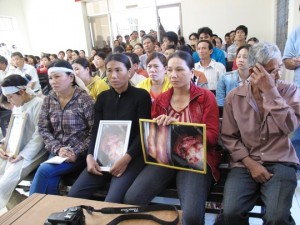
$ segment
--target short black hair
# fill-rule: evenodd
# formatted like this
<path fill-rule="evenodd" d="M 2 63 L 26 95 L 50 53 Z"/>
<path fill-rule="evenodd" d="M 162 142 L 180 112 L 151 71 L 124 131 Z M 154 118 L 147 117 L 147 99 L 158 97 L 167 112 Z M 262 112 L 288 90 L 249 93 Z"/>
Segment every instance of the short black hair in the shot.
<path fill-rule="evenodd" d="M 239 25 L 235 30 L 236 33 L 238 30 L 242 30 L 245 34 L 246 37 L 248 34 L 248 28 L 247 27 L 243 25 Z"/>
<path fill-rule="evenodd" d="M 0 63 L 3 64 L 8 65 L 8 60 L 4 57 L 0 55 Z"/>
<path fill-rule="evenodd" d="M 198 34 L 194 32 L 193 34 L 192 32 L 189 36 L 189 41 L 192 36 L 198 37 L 197 38 L 198 40 L 199 36 Z"/>
<path fill-rule="evenodd" d="M 101 51 L 97 51 L 93 58 L 94 60 L 95 56 L 98 56 L 104 60 L 105 60 L 106 56 L 106 54 L 105 53 Z"/>
<path fill-rule="evenodd" d="M 24 58 L 22 54 L 19 52 L 14 52 L 11 54 L 11 58 L 15 57 L 16 56 L 21 57 L 19 58 Z"/>
<path fill-rule="evenodd" d="M 133 65 L 134 64 L 139 64 L 140 61 L 138 55 L 134 53 L 128 52 L 124 53 L 124 54 L 129 57 Z"/>
<path fill-rule="evenodd" d="M 213 34 L 213 33 L 211 29 L 208 27 L 201 27 L 203 28 L 199 28 L 198 31 L 198 36 L 199 38 L 200 34 L 205 33 L 203 34 L 208 34 L 211 38 Z"/>
<path fill-rule="evenodd" d="M 213 45 L 210 41 L 206 40 L 200 40 L 199 42 L 198 40 L 197 47 L 198 45 L 198 44 L 203 42 L 208 43 L 209 49 L 210 50 L 214 49 L 213 48 Z"/>
<path fill-rule="evenodd" d="M 153 43 L 155 43 L 155 38 L 151 35 L 147 34 L 149 35 L 144 35 L 142 38 L 142 45 L 145 39 L 151 39 L 149 40 Z"/>
<path fill-rule="evenodd" d="M 11 74 L 13 75 L 10 75 L 3 79 L 2 83 L 1 81 L 1 85 L 2 87 L 17 86 L 26 86 L 29 82 L 31 80 L 31 76 L 30 76 L 26 74 L 25 77 L 25 78 L 20 75 L 16 74 Z"/>
<path fill-rule="evenodd" d="M 165 38 L 167 38 L 170 42 L 174 42 L 174 45 L 177 45 L 178 41 L 178 36 L 175 32 L 171 31 L 167 32 L 165 32 L 162 37 Z"/>
<path fill-rule="evenodd" d="M 115 46 L 113 50 L 113 53 L 122 53 L 126 50 L 121 46 Z"/>

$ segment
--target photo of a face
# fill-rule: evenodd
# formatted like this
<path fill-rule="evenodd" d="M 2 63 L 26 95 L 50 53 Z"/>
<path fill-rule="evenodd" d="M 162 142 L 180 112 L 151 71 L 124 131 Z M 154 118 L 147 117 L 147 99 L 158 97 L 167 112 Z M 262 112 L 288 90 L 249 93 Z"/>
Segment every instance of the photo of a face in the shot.
<path fill-rule="evenodd" d="M 158 126 L 156 122 L 150 122 L 142 122 L 142 140 L 145 162 L 148 163 L 167 167 L 171 168 L 187 170 L 195 172 L 206 173 L 206 155 L 205 132 L 205 126 L 201 126 L 187 123 L 176 123 L 165 126 Z"/>
<path fill-rule="evenodd" d="M 123 157 L 127 150 L 129 133 L 131 128 L 128 129 L 128 124 L 123 123 L 123 124 L 118 123 L 114 124 L 108 123 L 101 123 L 98 133 L 99 137 L 97 136 L 96 148 L 97 152 L 96 154 L 97 160 L 101 166 L 109 168 L 111 167 L 119 160 Z"/>

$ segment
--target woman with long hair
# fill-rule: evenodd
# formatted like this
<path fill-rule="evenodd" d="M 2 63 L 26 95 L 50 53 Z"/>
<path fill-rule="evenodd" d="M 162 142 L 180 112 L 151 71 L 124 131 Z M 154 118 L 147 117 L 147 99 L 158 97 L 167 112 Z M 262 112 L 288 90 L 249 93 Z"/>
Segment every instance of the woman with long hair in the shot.
<path fill-rule="evenodd" d="M 26 79 L 19 75 L 13 75 L 8 76 L 2 81 L 1 85 L 2 93 L 13 106 L 13 110 L 12 116 L 16 113 L 26 113 L 27 117 L 24 128 L 24 131 L 21 136 L 20 149 L 17 156 L 10 155 L 3 149 L 3 145 L 1 143 L 0 152 L 0 209 L 6 206 L 13 192 L 19 181 L 23 179 L 41 163 L 46 157 L 46 152 L 43 147 L 44 147 L 43 139 L 39 133 L 37 124 L 43 101 L 40 97 L 36 96 L 32 90 L 27 86 L 29 77 Z M 11 133 L 10 136 L 13 137 L 17 134 Z"/>
<path fill-rule="evenodd" d="M 98 76 L 92 76 L 92 73 L 89 62 L 86 58 L 77 58 L 79 59 L 75 59 L 72 63 L 72 65 L 75 75 L 76 75 L 81 79 L 89 91 L 90 96 L 95 100 L 100 93 L 105 90 L 108 90 L 109 88 L 105 81 L 104 81 Z"/>
<path fill-rule="evenodd" d="M 82 81 L 74 73 L 72 66 L 66 61 L 62 60 L 58 60 L 49 65 L 48 70 L 49 80 L 52 90 L 44 100 L 38 124 L 39 131 L 44 141 L 46 150 L 50 153 L 49 159 L 58 155 L 66 160 L 60 164 L 45 163 L 40 165 L 35 175 L 30 188 L 30 194 L 36 193 L 53 194 L 59 194 L 58 185 L 62 176 L 78 170 L 82 170 L 85 166 L 85 158 L 90 140 L 94 118 L 94 101 L 88 94 L 85 86 Z"/>
<path fill-rule="evenodd" d="M 181 170 L 177 170 L 159 166 L 147 165 L 138 176 L 125 195 L 124 201 L 126 204 L 143 205 L 147 204 L 158 194 L 162 191 L 175 179 L 182 210 L 182 224 L 187 225 L 200 224 L 204 224 L 205 206 L 208 193 L 214 180 L 218 180 L 220 176 L 217 166 L 219 162 L 219 156 L 216 151 L 216 147 L 218 138 L 219 124 L 218 108 L 216 102 L 215 97 L 211 91 L 195 86 L 192 81 L 194 69 L 194 63 L 191 55 L 186 52 L 178 51 L 168 59 L 167 72 L 172 88 L 158 96 L 153 103 L 151 113 L 152 118 L 157 122 L 158 126 L 166 126 L 173 122 L 199 123 L 206 124 L 207 158 L 207 173 L 203 174 Z"/>
<path fill-rule="evenodd" d="M 95 120 L 92 137 L 87 157 L 87 168 L 83 171 L 70 190 L 69 195 L 71 197 L 90 199 L 95 191 L 104 188 L 109 180 L 110 186 L 105 201 L 121 203 L 127 190 L 141 170 L 144 168 L 144 161 L 142 155 L 140 134 L 139 125 L 139 118 L 150 118 L 151 101 L 149 94 L 144 90 L 131 86 L 129 82 L 131 64 L 129 59 L 125 54 L 115 53 L 108 56 L 106 60 L 106 71 L 109 82 L 112 88 L 103 92 L 98 96 L 95 105 Z M 123 156 L 113 164 L 109 172 L 103 172 L 100 167 L 104 161 L 94 160 L 94 151 L 99 124 L 102 120 L 128 120 L 132 121 L 128 147 L 124 156 Z M 115 138 L 112 135 L 110 141 Z"/>

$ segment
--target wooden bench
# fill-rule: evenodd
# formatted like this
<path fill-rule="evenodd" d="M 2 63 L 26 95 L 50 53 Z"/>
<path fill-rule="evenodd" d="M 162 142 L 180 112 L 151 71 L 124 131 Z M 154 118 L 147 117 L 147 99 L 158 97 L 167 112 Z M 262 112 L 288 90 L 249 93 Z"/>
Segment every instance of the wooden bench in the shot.
<path fill-rule="evenodd" d="M 208 196 L 206 207 L 206 212 L 216 214 L 222 214 L 223 210 L 222 204 L 224 191 L 224 187 L 229 170 L 229 155 L 226 150 L 219 146 L 219 150 L 222 156 L 222 161 L 219 167 L 221 173 L 221 177 L 219 181 L 212 186 Z M 180 203 L 177 192 L 175 183 L 173 183 L 165 190 L 157 196 L 150 202 L 153 204 L 169 204 L 174 205 L 180 209 Z M 79 175 L 81 171 L 77 171 L 71 175 L 64 176 L 61 181 L 59 189 L 61 195 L 67 195 L 71 187 Z M 261 200 L 262 199 L 258 199 L 255 206 L 259 206 L 259 210 L 249 212 L 249 216 L 256 218 L 261 218 L 265 212 L 265 208 Z M 92 200 L 98 200 L 103 201 L 107 193 L 108 187 L 109 189 L 109 184 L 107 184 L 107 188 L 100 190 L 93 195 Z M 32 181 L 35 171 L 33 171 L 23 180 Z M 24 191 L 30 191 L 28 186 L 21 187 L 23 186 L 18 185 L 17 188 L 23 188 Z"/>

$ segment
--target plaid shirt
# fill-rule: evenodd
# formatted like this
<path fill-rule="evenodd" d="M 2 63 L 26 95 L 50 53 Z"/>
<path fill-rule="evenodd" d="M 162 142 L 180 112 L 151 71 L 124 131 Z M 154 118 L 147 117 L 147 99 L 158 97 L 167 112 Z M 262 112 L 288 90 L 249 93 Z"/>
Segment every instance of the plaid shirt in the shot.
<path fill-rule="evenodd" d="M 64 109 L 62 109 L 55 93 L 51 92 L 44 100 L 38 124 L 40 134 L 42 135 L 45 144 L 45 148 L 53 154 L 55 154 L 62 147 L 70 145 L 70 146 L 74 151 L 76 155 L 78 155 L 87 151 L 89 145 L 94 119 L 94 103 L 91 97 L 86 92 L 79 88 L 76 88 L 73 96 L 69 102 L 66 105 Z"/>

